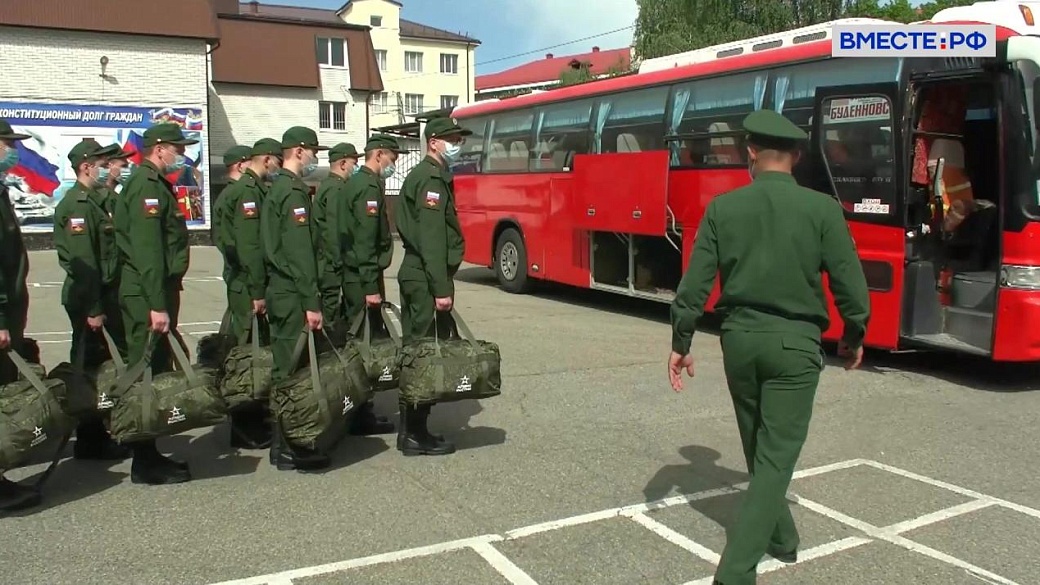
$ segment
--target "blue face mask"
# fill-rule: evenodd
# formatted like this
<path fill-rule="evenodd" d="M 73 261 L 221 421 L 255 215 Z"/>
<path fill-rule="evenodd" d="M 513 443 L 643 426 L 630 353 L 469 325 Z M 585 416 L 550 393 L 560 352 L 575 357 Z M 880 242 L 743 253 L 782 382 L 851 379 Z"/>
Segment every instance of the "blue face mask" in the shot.
<path fill-rule="evenodd" d="M 128 180 L 131 174 L 131 170 L 128 166 L 121 168 L 119 177 L 117 179 L 117 183 L 124 184 Z"/>
<path fill-rule="evenodd" d="M 175 159 L 173 163 L 167 165 L 166 172 L 171 173 L 183 169 L 186 165 L 186 156 L 178 154 Z"/>
<path fill-rule="evenodd" d="M 304 166 L 301 172 L 301 176 L 308 176 L 314 173 L 318 166 L 317 162 L 317 158 L 316 154 L 311 154 L 310 163 Z"/>
<path fill-rule="evenodd" d="M 361 165 L 356 165 L 353 170 L 351 174 L 352 176 L 357 174 L 361 172 Z"/>
<path fill-rule="evenodd" d="M 19 161 L 19 151 L 14 147 L 7 149 L 4 155 L 0 160 L 0 174 L 5 174 L 17 165 Z"/>
<path fill-rule="evenodd" d="M 108 181 L 110 177 L 110 169 L 106 167 L 102 167 L 98 169 L 98 174 L 97 181 L 100 183 L 104 183 Z"/>
<path fill-rule="evenodd" d="M 394 175 L 396 171 L 396 168 L 394 164 L 392 164 L 382 170 L 381 175 L 383 179 L 387 179 Z"/>
<path fill-rule="evenodd" d="M 455 161 L 460 153 L 461 149 L 461 145 L 449 143 L 444 143 L 446 144 L 445 149 L 442 153 L 446 163 L 451 163 Z"/>

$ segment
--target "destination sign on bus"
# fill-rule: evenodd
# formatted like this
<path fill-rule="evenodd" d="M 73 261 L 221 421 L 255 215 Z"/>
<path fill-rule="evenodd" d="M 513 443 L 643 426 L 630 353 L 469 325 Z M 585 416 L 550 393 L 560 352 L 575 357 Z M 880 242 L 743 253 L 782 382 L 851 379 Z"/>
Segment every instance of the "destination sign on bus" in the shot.
<path fill-rule="evenodd" d="M 853 123 L 872 121 L 885 121 L 889 120 L 891 113 L 889 101 L 883 97 L 865 97 L 861 98 L 855 98 L 835 99 L 831 101 L 824 117 L 824 123 L 830 124 Z"/>

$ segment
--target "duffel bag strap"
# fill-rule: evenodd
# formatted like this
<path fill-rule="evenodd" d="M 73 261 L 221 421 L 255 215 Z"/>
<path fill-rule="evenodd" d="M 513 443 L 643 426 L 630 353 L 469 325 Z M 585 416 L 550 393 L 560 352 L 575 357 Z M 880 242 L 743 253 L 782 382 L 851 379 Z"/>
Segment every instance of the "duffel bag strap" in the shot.
<path fill-rule="evenodd" d="M 362 327 L 366 325 L 367 321 L 366 314 L 367 316 L 367 310 L 362 310 L 355 318 L 353 322 L 351 323 L 349 331 L 350 335 L 357 337 L 362 331 Z"/>
<path fill-rule="evenodd" d="M 117 396 L 121 395 L 138 381 L 147 374 L 150 382 L 151 366 L 151 358 L 154 348 L 156 337 L 152 331 L 149 331 L 143 356 L 139 362 L 130 367 L 118 378 L 113 391 Z"/>
<path fill-rule="evenodd" d="M 123 361 L 116 344 L 107 327 L 102 327 L 102 333 L 107 346 L 118 376 L 123 375 L 126 371 L 128 366 Z"/>
<path fill-rule="evenodd" d="M 401 315 L 400 311 L 396 306 L 389 302 L 385 301 L 380 305 L 380 315 L 387 331 L 394 342 L 400 347 L 402 343 L 401 335 L 395 329 L 392 322 L 391 315 L 400 323 L 401 321 Z"/>
<path fill-rule="evenodd" d="M 173 355 L 181 370 L 185 375 L 190 385 L 197 385 L 199 382 L 198 376 L 191 365 L 182 345 L 182 339 L 179 333 L 172 328 L 168 334 L 168 341 L 172 351 Z"/>
<path fill-rule="evenodd" d="M 462 319 L 457 310 L 453 307 L 450 312 L 450 313 L 455 323 L 457 330 L 461 337 L 470 343 L 474 348 L 478 347 L 477 342 L 471 331 Z"/>
<path fill-rule="evenodd" d="M 12 350 L 8 350 L 7 354 L 17 369 L 25 378 L 39 393 L 45 397 L 49 395 L 49 389 L 30 367 L 17 351 Z"/>
<path fill-rule="evenodd" d="M 314 332 L 308 329 L 307 333 L 308 345 L 310 374 L 312 383 L 312 388 L 318 398 L 318 406 L 325 420 L 332 421 L 331 407 L 322 386 L 314 336 Z M 332 350 L 342 362 L 342 358 L 336 350 L 326 331 L 322 329 L 322 333 L 332 348 Z"/>
<path fill-rule="evenodd" d="M 356 317 L 350 328 L 350 333 L 355 339 L 363 326 L 363 333 L 362 342 L 356 346 L 366 364 L 371 358 L 370 348 L 371 338 L 371 328 L 368 316 L 369 312 L 367 304 Z M 330 345 L 333 345 L 330 340 Z M 328 338 L 326 333 L 326 340 Z"/>
<path fill-rule="evenodd" d="M 61 459 L 66 446 L 72 437 L 73 431 L 68 431 L 62 438 L 49 465 L 34 483 L 32 487 L 38 492 L 42 490 L 43 485 L 46 483 L 53 473 Z"/>
<path fill-rule="evenodd" d="M 260 330 L 258 316 L 254 313 L 252 319 L 251 329 L 250 333 L 251 339 L 251 357 L 250 361 L 251 365 L 252 387 L 255 393 L 261 385 L 261 374 L 258 361 L 261 359 Z"/>
<path fill-rule="evenodd" d="M 223 335 L 229 334 L 232 328 L 232 321 L 233 317 L 230 308 L 227 308 L 224 313 L 219 327 L 218 334 Z"/>

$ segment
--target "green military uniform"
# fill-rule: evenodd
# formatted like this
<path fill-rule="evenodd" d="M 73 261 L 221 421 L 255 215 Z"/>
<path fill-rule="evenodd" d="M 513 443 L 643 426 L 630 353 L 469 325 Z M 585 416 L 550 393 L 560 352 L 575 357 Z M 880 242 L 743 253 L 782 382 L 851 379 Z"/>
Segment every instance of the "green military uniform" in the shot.
<path fill-rule="evenodd" d="M 23 341 L 27 318 L 29 298 L 27 284 L 29 265 L 28 257 L 20 229 L 20 225 L 9 197 L 9 192 L 2 179 L 18 162 L 15 142 L 27 139 L 29 135 L 15 133 L 7 121 L 0 118 L 0 142 L 4 143 L 4 148 L 0 148 L 0 330 L 9 332 L 11 348 L 24 356 Z M 24 509 L 39 505 L 41 498 L 36 490 L 19 485 L 4 478 L 0 469 L 0 510 L 9 511 Z M 9 383 L 18 378 L 17 370 L 5 351 L 0 351 L 0 385 Z"/>
<path fill-rule="evenodd" d="M 349 177 L 343 177 L 330 172 L 329 176 L 321 182 L 313 200 L 313 221 L 319 235 L 319 268 L 323 318 L 330 325 L 342 317 L 342 278 L 343 260 L 337 236 L 337 226 L 341 220 L 337 218 L 338 206 L 336 202 L 342 197 L 344 190 L 347 186 Z M 341 143 L 330 148 L 328 156 L 330 165 L 346 158 L 358 159 L 358 154 L 354 145 L 347 143 Z"/>
<path fill-rule="evenodd" d="M 869 313 L 869 299 L 865 279 L 840 205 L 831 197 L 799 186 L 788 172 L 764 171 L 755 174 L 752 184 L 714 198 L 708 206 L 698 229 L 692 256 L 672 304 L 673 351 L 682 356 L 688 355 L 694 330 L 718 272 L 723 286 L 716 310 L 723 318 L 722 343 L 725 370 L 751 481 L 736 523 L 729 528 L 727 543 L 716 574 L 716 582 L 725 585 L 754 584 L 757 565 L 765 552 L 786 561 L 795 560 L 799 537 L 785 497 L 798 457 L 807 435 L 816 389 L 824 361 L 819 338 L 830 325 L 820 271 L 828 272 L 831 290 L 844 321 L 844 340 L 852 349 L 861 346 Z M 743 120 L 751 143 L 759 149 L 794 151 L 807 134 L 776 112 L 761 109 Z"/>
<path fill-rule="evenodd" d="M 247 277 L 238 254 L 236 223 L 240 214 L 243 220 L 253 220 L 253 224 L 258 223 L 259 213 L 259 204 L 254 202 L 246 208 L 240 209 L 240 200 L 244 191 L 256 187 L 251 180 L 254 176 L 247 171 L 237 180 L 230 180 L 213 207 L 214 238 L 216 246 L 224 258 L 223 278 L 225 282 L 228 306 L 231 318 L 229 333 L 238 339 L 242 339 L 251 326 L 253 310 L 252 303 L 253 298 L 263 298 L 263 291 L 258 291 L 259 296 L 253 297 L 247 287 Z M 236 145 L 226 152 L 223 158 L 225 166 L 230 166 L 252 158 L 252 147 Z"/>
<path fill-rule="evenodd" d="M 97 188 L 98 192 L 102 194 L 104 201 L 104 208 L 109 214 L 113 214 L 117 195 L 114 185 L 124 185 L 130 174 L 130 166 L 124 166 L 121 170 L 120 175 L 114 178 L 116 182 L 110 187 L 107 183 L 107 179 Z M 115 154 L 108 156 L 109 160 L 123 159 L 127 159 L 136 153 L 133 151 L 124 151 L 118 144 L 114 143 L 104 148 L 107 150 L 114 150 Z"/>
<path fill-rule="evenodd" d="M 187 225 L 172 188 L 165 178 L 166 169 L 160 169 L 151 160 L 144 160 L 132 173 L 116 203 L 114 213 L 116 240 L 120 253 L 121 273 L 119 286 L 125 326 L 129 364 L 137 363 L 144 358 L 151 325 L 151 312 L 167 312 L 170 332 L 176 331 L 181 300 L 182 281 L 189 267 L 189 250 Z M 131 473 L 132 481 L 149 484 L 188 481 L 190 476 L 185 465 L 160 456 L 152 440 L 133 445 L 135 452 Z M 148 127 L 143 136 L 145 148 L 197 144 L 197 140 L 186 138 L 177 124 L 165 123 Z M 150 363 L 155 374 L 172 369 L 172 356 L 169 345 L 170 335 L 154 344 Z"/>

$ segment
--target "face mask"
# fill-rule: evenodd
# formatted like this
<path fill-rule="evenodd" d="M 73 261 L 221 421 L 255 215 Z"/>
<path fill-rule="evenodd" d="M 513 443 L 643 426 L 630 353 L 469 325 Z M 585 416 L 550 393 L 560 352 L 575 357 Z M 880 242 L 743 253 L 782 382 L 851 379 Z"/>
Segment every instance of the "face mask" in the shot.
<path fill-rule="evenodd" d="M 393 176 L 396 172 L 396 168 L 394 164 L 392 164 L 381 170 L 381 176 L 383 179 L 387 179 Z"/>
<path fill-rule="evenodd" d="M 107 182 L 110 177 L 110 169 L 106 167 L 101 167 L 103 168 L 99 168 L 98 173 L 97 180 L 99 183 L 103 183 Z"/>
<path fill-rule="evenodd" d="M 19 160 L 19 153 L 17 149 L 12 147 L 7 149 L 4 155 L 0 160 L 0 173 L 6 173 L 18 164 Z"/>
<path fill-rule="evenodd" d="M 748 166 L 748 172 L 751 179 L 754 180 L 755 174 L 754 176 L 755 161 L 749 159 Z"/>
<path fill-rule="evenodd" d="M 308 176 L 312 174 L 317 168 L 317 156 L 312 154 L 310 157 L 310 162 L 302 168 L 302 176 Z"/>
<path fill-rule="evenodd" d="M 129 178 L 131 174 L 131 170 L 128 166 L 120 169 L 120 173 L 118 179 L 117 177 L 117 182 L 121 184 L 125 183 Z"/>
<path fill-rule="evenodd" d="M 175 158 L 173 163 L 167 165 L 166 172 L 171 173 L 179 170 L 183 168 L 186 164 L 186 157 L 183 155 L 177 154 Z"/>
<path fill-rule="evenodd" d="M 445 148 L 442 152 L 443 156 L 448 163 L 454 162 L 457 158 L 461 150 L 461 146 L 458 144 L 449 143 L 445 142 Z"/>
<path fill-rule="evenodd" d="M 351 176 L 356 175 L 361 172 L 361 165 L 356 165 L 353 169 L 351 173 Z"/>

